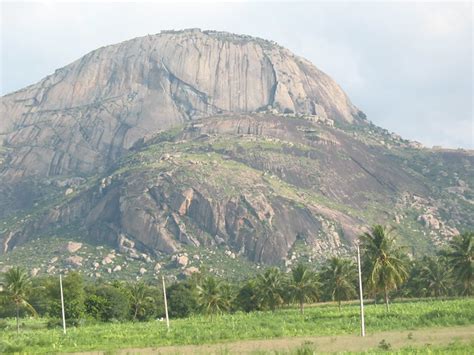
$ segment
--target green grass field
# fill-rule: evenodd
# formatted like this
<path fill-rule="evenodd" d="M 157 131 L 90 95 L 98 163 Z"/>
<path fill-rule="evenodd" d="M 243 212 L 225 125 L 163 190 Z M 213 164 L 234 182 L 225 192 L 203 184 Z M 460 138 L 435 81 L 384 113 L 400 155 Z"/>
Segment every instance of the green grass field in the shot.
<path fill-rule="evenodd" d="M 356 303 L 344 305 L 341 312 L 333 304 L 322 304 L 307 308 L 303 317 L 296 308 L 281 309 L 275 312 L 263 312 L 228 314 L 213 317 L 195 316 L 185 319 L 171 319 L 171 329 L 168 333 L 164 321 L 154 321 L 142 323 L 86 323 L 80 327 L 68 329 L 67 335 L 63 335 L 61 328 L 47 329 L 47 319 L 36 319 L 22 320 L 22 330 L 17 336 L 13 319 L 8 320 L 0 332 L 0 352 L 28 352 L 32 353 L 84 351 L 91 350 L 114 350 L 128 348 L 140 348 L 173 345 L 210 344 L 240 340 L 263 339 L 271 339 L 284 337 L 354 335 L 359 333 L 359 309 Z M 469 326 L 474 324 L 474 298 L 451 300 L 424 300 L 393 303 L 388 313 L 382 305 L 366 305 L 366 328 L 368 334 L 379 332 L 397 330 L 410 330 L 457 326 Z"/>

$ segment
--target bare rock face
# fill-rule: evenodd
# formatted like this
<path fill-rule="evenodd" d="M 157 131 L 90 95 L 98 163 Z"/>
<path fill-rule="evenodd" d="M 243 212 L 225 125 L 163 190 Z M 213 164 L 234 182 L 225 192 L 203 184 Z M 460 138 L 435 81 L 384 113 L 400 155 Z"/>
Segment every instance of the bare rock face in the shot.
<path fill-rule="evenodd" d="M 3 174 L 6 179 L 32 175 L 47 176 L 71 174 L 81 175 L 102 170 L 136 142 L 151 134 L 197 118 L 225 112 L 250 112 L 268 108 L 283 112 L 302 113 L 344 122 L 352 122 L 359 112 L 336 83 L 306 60 L 269 41 L 226 33 L 194 30 L 164 32 L 97 49 L 35 84 L 0 98 L 0 143 L 13 148 L 3 163 Z"/>

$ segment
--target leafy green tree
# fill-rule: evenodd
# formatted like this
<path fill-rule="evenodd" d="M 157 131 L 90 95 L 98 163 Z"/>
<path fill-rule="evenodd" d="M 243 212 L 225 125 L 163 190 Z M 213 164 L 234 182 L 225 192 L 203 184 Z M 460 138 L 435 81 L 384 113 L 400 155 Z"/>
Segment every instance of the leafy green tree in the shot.
<path fill-rule="evenodd" d="M 98 296 L 95 292 L 89 293 L 85 300 L 85 311 L 87 315 L 97 320 L 106 321 L 107 308 L 109 307 L 107 299 L 101 296 Z"/>
<path fill-rule="evenodd" d="M 76 272 L 71 272 L 63 278 L 63 288 L 64 302 L 66 322 L 72 325 L 78 325 L 80 320 L 85 316 L 85 300 L 86 296 L 84 288 L 84 284 L 82 276 Z M 61 310 L 60 293 L 59 276 L 55 281 L 48 285 L 48 291 L 51 301 L 49 313 L 52 317 L 61 318 Z"/>
<path fill-rule="evenodd" d="M 87 296 L 85 300 L 85 309 L 86 313 L 94 317 L 95 319 L 104 321 L 117 320 L 121 321 L 127 319 L 130 311 L 130 305 L 128 296 L 126 292 L 123 288 L 117 287 L 108 284 L 85 288 L 87 291 Z"/>
<path fill-rule="evenodd" d="M 211 315 L 211 319 L 214 314 L 220 313 L 229 309 L 230 305 L 227 298 L 223 293 L 223 283 L 210 276 L 206 276 L 201 283 L 197 288 L 198 294 L 198 302 L 202 311 L 207 314 Z"/>
<path fill-rule="evenodd" d="M 17 332 L 18 334 L 20 328 L 19 323 L 20 313 L 21 307 L 29 311 L 36 316 L 36 311 L 30 304 L 27 300 L 28 294 L 31 288 L 31 280 L 29 276 L 25 270 L 19 267 L 13 267 L 4 273 L 4 280 L 3 285 L 4 289 L 1 294 L 2 296 L 15 305 L 16 314 L 16 318 Z"/>
<path fill-rule="evenodd" d="M 179 282 L 173 284 L 169 287 L 167 287 L 167 297 L 169 312 L 170 317 L 182 318 L 187 317 L 197 310 L 198 306 L 197 299 L 197 292 L 195 287 L 191 283 L 187 282 Z"/>
<path fill-rule="evenodd" d="M 31 291 L 29 294 L 29 302 L 37 312 L 39 316 L 46 316 L 50 307 L 50 299 L 47 287 L 46 286 L 53 280 L 51 276 L 37 276 L 32 279 L 32 286 Z"/>
<path fill-rule="evenodd" d="M 257 301 L 261 309 L 269 309 L 273 311 L 284 302 L 284 294 L 286 283 L 285 277 L 278 268 L 273 267 L 266 270 L 263 274 L 259 274 L 256 279 L 256 284 L 258 293 L 257 296 Z"/>
<path fill-rule="evenodd" d="M 449 249 L 445 255 L 446 255 L 448 262 L 452 269 L 455 280 L 461 284 L 463 289 L 462 294 L 468 296 L 473 294 L 474 288 L 474 280 L 473 276 L 474 272 L 474 244 L 473 240 L 474 232 L 466 232 L 454 237 L 449 243 Z"/>
<path fill-rule="evenodd" d="M 293 301 L 298 302 L 300 309 L 301 314 L 304 314 L 304 303 L 318 300 L 319 294 L 319 289 L 320 285 L 317 278 L 317 274 L 313 271 L 309 269 L 307 265 L 302 264 L 298 264 L 295 268 L 292 269 L 291 276 L 288 287 L 290 296 Z"/>
<path fill-rule="evenodd" d="M 352 260 L 335 257 L 331 257 L 323 267 L 320 278 L 322 281 L 324 290 L 333 301 L 337 301 L 338 303 L 339 310 L 341 310 L 341 301 L 351 299 L 357 296 L 356 288 L 357 276 L 357 267 Z"/>
<path fill-rule="evenodd" d="M 374 225 L 369 231 L 360 236 L 360 243 L 362 255 L 363 270 L 367 286 L 375 294 L 382 291 L 383 293 L 387 311 L 389 307 L 389 292 L 398 288 L 406 279 L 408 275 L 407 264 L 407 259 L 401 248 L 396 245 L 396 238 L 392 231 L 380 225 Z"/>

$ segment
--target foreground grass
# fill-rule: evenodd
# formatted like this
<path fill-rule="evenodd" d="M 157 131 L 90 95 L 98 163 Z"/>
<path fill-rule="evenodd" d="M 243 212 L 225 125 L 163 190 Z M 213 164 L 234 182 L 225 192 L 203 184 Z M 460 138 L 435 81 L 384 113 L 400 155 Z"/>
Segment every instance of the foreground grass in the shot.
<path fill-rule="evenodd" d="M 359 330 L 359 310 L 357 305 L 346 305 L 340 313 L 335 305 L 319 305 L 312 307 L 308 307 L 303 317 L 296 309 L 285 309 L 274 312 L 263 312 L 228 314 L 212 318 L 204 316 L 196 316 L 185 319 L 171 320 L 171 329 L 168 333 L 164 322 L 154 321 L 143 323 L 121 323 L 91 324 L 76 328 L 69 328 L 65 337 L 60 329 L 45 329 L 46 320 L 28 321 L 19 335 L 15 333 L 14 327 L 9 327 L 0 332 L 0 352 L 19 352 L 24 351 L 36 353 L 56 351 L 113 350 L 119 349 L 192 344 L 207 344 L 247 339 L 267 339 L 283 337 L 358 334 Z M 388 313 L 383 306 L 367 305 L 366 310 L 366 328 L 368 333 L 395 330 L 412 330 L 424 328 L 470 325 L 474 324 L 474 299 L 443 300 L 428 300 L 396 303 L 392 305 Z"/>

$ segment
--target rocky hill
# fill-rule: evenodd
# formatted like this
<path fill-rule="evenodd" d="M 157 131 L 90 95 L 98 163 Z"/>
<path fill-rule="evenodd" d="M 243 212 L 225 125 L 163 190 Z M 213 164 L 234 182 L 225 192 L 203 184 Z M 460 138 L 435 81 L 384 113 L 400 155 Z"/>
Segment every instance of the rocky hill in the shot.
<path fill-rule="evenodd" d="M 356 236 L 369 223 L 391 223 L 396 226 L 403 242 L 415 252 L 429 253 L 459 231 L 474 228 L 474 153 L 461 150 L 432 150 L 420 147 L 370 123 L 333 80 L 305 60 L 272 42 L 246 36 L 192 29 L 183 31 L 169 31 L 98 49 L 31 86 L 1 98 L 0 132 L 2 136 L 1 157 L 0 244 L 4 266 L 15 259 L 14 255 L 38 240 L 76 240 L 98 246 L 107 245 L 125 258 L 122 262 L 103 263 L 105 256 L 80 256 L 81 262 L 73 263 L 70 255 L 57 252 L 64 268 L 81 268 L 85 263 L 96 272 L 101 268 L 119 273 L 127 268 L 127 261 L 139 260 L 142 272 L 148 262 L 161 263 L 178 269 L 207 266 L 203 254 L 224 256 L 214 269 L 225 268 L 224 264 L 291 264 L 296 259 L 319 261 L 331 254 L 347 254 Z M 37 260 L 36 272 L 56 272 L 43 260 Z"/>

